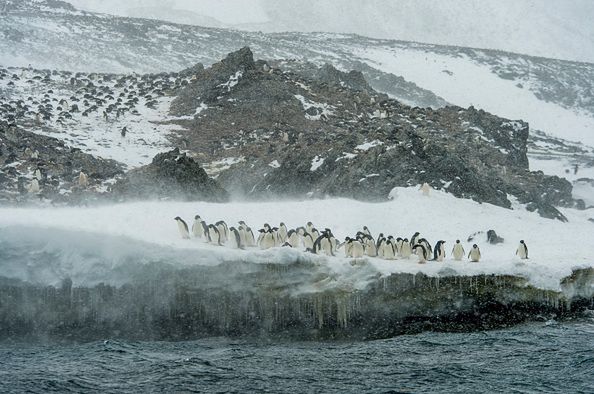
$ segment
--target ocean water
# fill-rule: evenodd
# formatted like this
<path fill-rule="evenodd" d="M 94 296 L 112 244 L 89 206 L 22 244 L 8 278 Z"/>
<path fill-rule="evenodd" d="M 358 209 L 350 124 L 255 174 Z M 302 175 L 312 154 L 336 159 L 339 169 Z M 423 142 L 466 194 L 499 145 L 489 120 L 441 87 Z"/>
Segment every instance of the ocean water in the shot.
<path fill-rule="evenodd" d="M 385 340 L 350 342 L 291 342 L 222 338 L 214 338 L 180 342 L 134 342 L 108 339 L 92 342 L 38 342 L 0 341 L 0 391 L 4 393 L 89 392 L 200 392 L 219 393 L 273 392 L 317 393 L 470 392 L 533 393 L 544 392 L 573 393 L 594 393 L 594 314 L 590 312 L 583 317 L 563 322 L 550 321 L 525 324 L 501 330 L 467 333 L 427 333 L 400 336 Z"/>

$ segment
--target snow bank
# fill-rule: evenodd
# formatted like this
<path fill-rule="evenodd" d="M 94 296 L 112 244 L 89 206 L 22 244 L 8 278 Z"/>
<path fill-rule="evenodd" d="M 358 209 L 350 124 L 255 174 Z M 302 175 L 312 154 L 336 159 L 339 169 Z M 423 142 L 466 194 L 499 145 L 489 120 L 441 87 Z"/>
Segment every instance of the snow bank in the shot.
<path fill-rule="evenodd" d="M 94 262 L 83 262 L 85 253 L 97 256 L 97 261 L 110 265 L 99 280 L 109 282 L 118 280 L 117 265 L 136 257 L 144 262 L 162 261 L 168 264 L 191 265 L 218 264 L 227 261 L 244 261 L 281 264 L 300 259 L 323 266 L 337 279 L 334 284 L 363 289 L 374 275 L 388 276 L 392 273 L 424 273 L 433 277 L 459 275 L 508 274 L 526 278 L 531 285 L 542 289 L 559 290 L 559 281 L 577 268 L 594 267 L 594 245 L 591 237 L 593 224 L 587 220 L 592 211 L 563 210 L 570 223 L 544 219 L 521 208 L 513 210 L 456 198 L 443 192 L 434 191 L 426 198 L 415 188 L 399 188 L 392 193 L 393 201 L 375 204 L 343 199 L 254 203 L 237 202 L 229 204 L 165 202 L 139 202 L 89 208 L 32 209 L 0 208 L 0 242 L 7 248 L 13 243 L 33 241 L 43 242 L 63 256 L 75 249 L 77 258 L 63 260 L 46 279 L 54 283 L 67 276 L 75 277 L 82 282 L 92 282 Z M 278 248 L 265 251 L 254 249 L 243 251 L 205 244 L 198 239 L 184 240 L 180 238 L 174 218 L 179 215 L 190 224 L 197 213 L 210 224 L 223 219 L 231 226 L 244 219 L 255 231 L 265 222 L 275 225 L 282 221 L 290 228 L 301 226 L 311 220 L 317 228 L 329 227 L 339 239 L 353 235 L 366 224 L 376 237 L 379 232 L 409 238 L 417 230 L 433 244 L 443 238 L 448 253 L 456 239 L 460 239 L 467 252 L 473 242 L 481 247 L 483 257 L 480 263 L 456 262 L 448 257 L 445 262 L 430 262 L 424 265 L 417 264 L 416 259 L 388 261 L 375 258 L 366 258 L 355 263 L 343 257 L 314 256 L 301 251 Z M 465 239 L 472 233 L 493 229 L 506 240 L 503 244 L 489 245 L 484 234 L 469 243 Z M 0 265 L 3 273 L 25 280 L 46 281 L 35 276 L 34 270 L 6 270 L 10 263 L 5 259 Z M 529 247 L 530 260 L 521 261 L 514 256 L 519 239 L 524 239 Z"/>

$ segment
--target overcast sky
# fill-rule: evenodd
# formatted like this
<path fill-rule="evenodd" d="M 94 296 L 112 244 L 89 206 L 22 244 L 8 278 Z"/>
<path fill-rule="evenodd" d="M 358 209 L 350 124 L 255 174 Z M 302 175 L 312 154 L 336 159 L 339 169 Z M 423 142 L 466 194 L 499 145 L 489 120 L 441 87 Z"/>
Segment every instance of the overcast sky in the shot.
<path fill-rule="evenodd" d="M 374 37 L 506 50 L 542 56 L 594 62 L 594 0 L 363 0 L 132 0 L 69 0 L 72 4 L 82 9 L 120 15 L 156 18 L 211 27 L 228 27 L 269 32 L 282 31 L 325 31 L 341 33 L 354 33 Z"/>

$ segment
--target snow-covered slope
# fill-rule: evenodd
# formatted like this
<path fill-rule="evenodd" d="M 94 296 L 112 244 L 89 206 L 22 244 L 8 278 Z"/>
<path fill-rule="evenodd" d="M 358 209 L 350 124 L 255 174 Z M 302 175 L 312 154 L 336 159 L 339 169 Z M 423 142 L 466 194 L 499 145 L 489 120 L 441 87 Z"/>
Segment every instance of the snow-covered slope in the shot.
<path fill-rule="evenodd" d="M 366 36 L 450 45 L 496 49 L 547 57 L 594 62 L 594 31 L 591 21 L 594 10 L 592 2 L 588 0 L 556 1 L 552 0 L 450 0 L 446 1 L 418 0 L 401 0 L 397 2 L 386 0 L 359 1 L 315 0 L 286 0 L 281 2 L 273 0 L 221 0 L 125 1 L 110 0 L 106 1 L 71 0 L 72 4 L 85 10 L 134 17 L 147 17 L 181 23 L 212 27 L 231 27 L 268 32 L 297 31 L 306 32 L 320 31 L 340 33 L 354 33 Z"/>
<path fill-rule="evenodd" d="M 446 193 L 434 191 L 426 198 L 415 188 L 397 188 L 392 191 L 393 200 L 380 205 L 341 199 L 291 202 L 209 204 L 203 203 L 146 202 L 89 208 L 37 209 L 0 209 L 0 240 L 5 251 L 9 252 L 11 247 L 24 242 L 33 245 L 30 252 L 58 256 L 57 261 L 31 259 L 27 268 L 15 266 L 21 264 L 18 259 L 5 259 L 0 265 L 0 270 L 22 280 L 54 284 L 69 276 L 78 284 L 92 285 L 99 282 L 120 283 L 124 266 L 132 261 L 140 265 L 161 259 L 179 267 L 198 264 L 214 265 L 230 261 L 283 264 L 299 258 L 325 266 L 334 273 L 332 281 L 316 290 L 324 290 L 324 286 L 362 289 L 379 275 L 401 272 L 410 273 L 422 272 L 432 276 L 507 274 L 524 277 L 536 288 L 559 290 L 560 280 L 577 268 L 594 267 L 594 247 L 591 241 L 592 223 L 587 220 L 588 211 L 563 210 L 570 220 L 568 224 L 544 219 L 523 209 L 509 210 L 494 206 L 456 198 Z M 366 224 L 376 238 L 378 233 L 409 238 L 417 230 L 433 244 L 441 239 L 446 241 L 447 257 L 445 262 L 429 262 L 424 265 L 417 264 L 417 257 L 391 261 L 367 257 L 354 264 L 348 258 L 319 256 L 287 248 L 238 250 L 205 244 L 198 239 L 182 240 L 173 217 L 180 215 L 190 224 L 197 213 L 210 224 L 223 219 L 231 226 L 243 219 L 256 230 L 266 222 L 276 226 L 282 221 L 291 229 L 312 221 L 317 228 L 331 228 L 338 239 L 353 235 Z M 480 263 L 452 261 L 449 253 L 456 239 L 461 239 L 467 253 L 474 242 L 480 246 L 483 258 Z M 466 241 L 470 234 L 495 229 L 506 241 L 497 245 L 487 244 L 485 233 L 479 234 L 471 241 Z M 529 247 L 529 260 L 521 261 L 514 255 L 520 239 L 524 239 Z M 310 284 L 304 283 L 303 291 L 313 291 Z M 39 251 L 35 252 L 37 245 L 46 245 Z M 36 261 L 45 266 L 35 267 Z"/>

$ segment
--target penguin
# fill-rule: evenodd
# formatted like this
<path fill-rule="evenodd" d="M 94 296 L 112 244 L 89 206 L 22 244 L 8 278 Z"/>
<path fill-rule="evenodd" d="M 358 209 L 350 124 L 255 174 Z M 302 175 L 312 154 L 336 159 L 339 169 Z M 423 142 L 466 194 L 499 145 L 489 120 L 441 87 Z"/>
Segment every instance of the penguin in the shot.
<path fill-rule="evenodd" d="M 302 239 L 303 244 L 306 250 L 313 250 L 313 246 L 314 242 L 312 235 L 306 232 L 303 236 Z"/>
<path fill-rule="evenodd" d="M 264 223 L 263 227 L 266 232 L 270 231 L 271 229 L 270 225 L 268 223 Z"/>
<path fill-rule="evenodd" d="M 265 232 L 263 236 L 260 244 L 260 248 L 263 250 L 275 247 L 275 239 L 272 228 L 270 230 Z"/>
<path fill-rule="evenodd" d="M 279 226 L 278 234 L 280 242 L 282 243 L 286 242 L 288 233 L 286 225 L 282 222 L 281 222 Z"/>
<path fill-rule="evenodd" d="M 424 245 L 420 243 L 418 243 L 411 249 L 413 249 L 419 258 L 418 264 L 425 264 L 427 261 L 427 257 L 428 251 L 426 250 Z"/>
<path fill-rule="evenodd" d="M 189 230 L 186 222 L 178 216 L 173 219 L 177 221 L 178 229 L 183 240 L 184 239 L 190 239 Z"/>
<path fill-rule="evenodd" d="M 229 235 L 227 224 L 223 221 L 219 221 L 214 224 L 219 232 L 220 238 L 220 242 L 221 244 L 225 244 L 227 242 Z"/>
<path fill-rule="evenodd" d="M 307 223 L 304 230 L 306 230 L 304 231 L 311 234 L 312 230 L 314 227 L 313 223 L 311 222 L 307 222 Z"/>
<path fill-rule="evenodd" d="M 520 258 L 521 259 L 528 259 L 528 251 L 527 246 L 524 240 L 520 240 L 520 243 L 516 251 L 516 256 L 517 254 Z"/>
<path fill-rule="evenodd" d="M 41 169 L 37 168 L 34 173 L 34 177 L 38 179 L 38 180 L 42 179 Z"/>
<path fill-rule="evenodd" d="M 424 246 L 426 252 L 425 257 L 428 261 L 433 253 L 433 252 L 432 248 L 429 243 L 425 238 L 422 238 L 417 241 L 417 244 L 420 244 Z"/>
<path fill-rule="evenodd" d="M 192 226 L 192 233 L 195 238 L 202 238 L 204 235 L 204 229 L 202 223 L 201 217 L 199 215 L 195 215 L 194 222 Z"/>
<path fill-rule="evenodd" d="M 317 239 L 320 235 L 320 233 L 316 228 L 312 228 L 310 233 L 313 239 Z"/>
<path fill-rule="evenodd" d="M 429 196 L 430 190 L 431 190 L 431 186 L 427 183 L 426 182 L 422 184 L 422 186 L 418 189 L 421 190 L 423 195 L 425 196 Z"/>
<path fill-rule="evenodd" d="M 211 224 L 208 225 L 209 240 L 211 243 L 216 244 L 220 246 L 222 246 L 221 239 L 221 235 L 219 231 L 215 225 Z"/>
<path fill-rule="evenodd" d="M 367 226 L 363 226 L 363 233 L 367 235 L 371 236 L 371 233 Z"/>
<path fill-rule="evenodd" d="M 381 244 L 382 252 L 381 250 L 381 255 L 384 259 L 389 260 L 394 260 L 395 258 L 395 248 L 391 240 L 387 239 Z"/>
<path fill-rule="evenodd" d="M 230 227 L 229 229 L 230 237 L 229 241 L 230 247 L 238 249 L 244 249 L 244 244 L 242 244 L 239 232 L 235 227 Z"/>
<path fill-rule="evenodd" d="M 267 232 L 265 229 L 259 229 L 258 231 L 259 233 L 257 241 L 257 245 L 261 247 L 264 236 Z"/>
<path fill-rule="evenodd" d="M 288 242 L 294 248 L 299 246 L 299 234 L 294 230 L 289 230 L 287 234 L 287 238 L 286 242 Z"/>
<path fill-rule="evenodd" d="M 445 241 L 441 240 L 436 243 L 436 244 L 434 248 L 434 260 L 439 261 L 443 261 L 445 258 Z"/>
<path fill-rule="evenodd" d="M 459 239 L 457 239 L 455 244 L 452 250 L 452 255 L 455 261 L 461 261 L 464 255 L 465 255 L 465 251 Z"/>
<path fill-rule="evenodd" d="M 83 188 L 86 188 L 88 185 L 88 178 L 86 174 L 82 171 L 80 171 L 78 179 L 78 185 Z"/>
<path fill-rule="evenodd" d="M 352 257 L 351 250 L 352 245 L 350 237 L 345 237 L 345 241 L 340 244 L 339 247 L 339 248 L 344 247 L 345 258 L 346 257 Z"/>
<path fill-rule="evenodd" d="M 378 253 L 377 249 L 376 244 L 373 239 L 369 234 L 365 239 L 364 242 L 365 240 L 364 246 L 365 254 L 370 257 L 377 257 Z"/>
<path fill-rule="evenodd" d="M 420 234 L 419 232 L 415 232 L 413 236 L 411 238 L 410 243 L 411 247 L 415 245 L 417 243 L 417 239 L 418 239 Z"/>
<path fill-rule="evenodd" d="M 472 248 L 469 253 L 468 256 L 469 260 L 470 258 L 472 262 L 479 262 L 481 255 L 480 250 L 477 244 L 473 244 Z"/>
<path fill-rule="evenodd" d="M 251 228 L 250 227 L 246 227 L 245 231 L 246 237 L 246 246 L 251 247 L 257 246 L 256 245 L 255 238 Z"/>
<path fill-rule="evenodd" d="M 31 153 L 31 159 L 38 159 L 39 157 L 39 152 L 40 151 L 36 150 Z"/>
<path fill-rule="evenodd" d="M 361 242 L 357 240 L 351 240 L 350 254 L 352 258 L 362 258 L 364 255 L 364 250 L 363 246 Z"/>
<path fill-rule="evenodd" d="M 37 178 L 33 178 L 30 183 L 28 189 L 28 193 L 33 194 L 38 193 L 40 192 L 40 188 L 39 183 Z"/>
<path fill-rule="evenodd" d="M 324 230 L 327 235 L 331 245 L 331 249 L 333 253 L 337 251 L 338 242 L 336 238 L 334 236 L 331 230 L 332 229 L 327 228 Z"/>
<path fill-rule="evenodd" d="M 382 241 L 385 241 L 386 239 L 383 233 L 380 233 L 376 242 L 376 249 L 378 250 L 378 254 L 379 252 Z"/>
<path fill-rule="evenodd" d="M 274 242 L 274 246 L 277 247 L 281 245 L 282 245 L 282 243 L 280 239 L 279 230 L 279 228 L 277 227 L 273 227 L 272 230 Z"/>
<path fill-rule="evenodd" d="M 333 246 L 330 241 L 330 237 L 328 233 L 323 232 L 314 242 L 312 250 L 316 254 L 321 254 L 323 253 L 330 256 L 333 256 Z"/>
<path fill-rule="evenodd" d="M 411 244 L 406 237 L 403 241 L 400 251 L 400 254 L 402 258 L 404 258 L 408 259 L 412 255 L 412 251 Z"/>
<path fill-rule="evenodd" d="M 242 225 L 240 224 L 237 229 L 240 237 L 240 241 L 242 245 L 247 246 L 246 232 L 246 228 Z"/>
<path fill-rule="evenodd" d="M 121 137 L 125 137 L 126 136 L 127 128 L 125 125 L 121 130 Z"/>
<path fill-rule="evenodd" d="M 394 246 L 395 244 L 395 250 L 397 257 L 401 257 L 401 252 L 404 241 L 401 237 L 397 237 Z"/>

